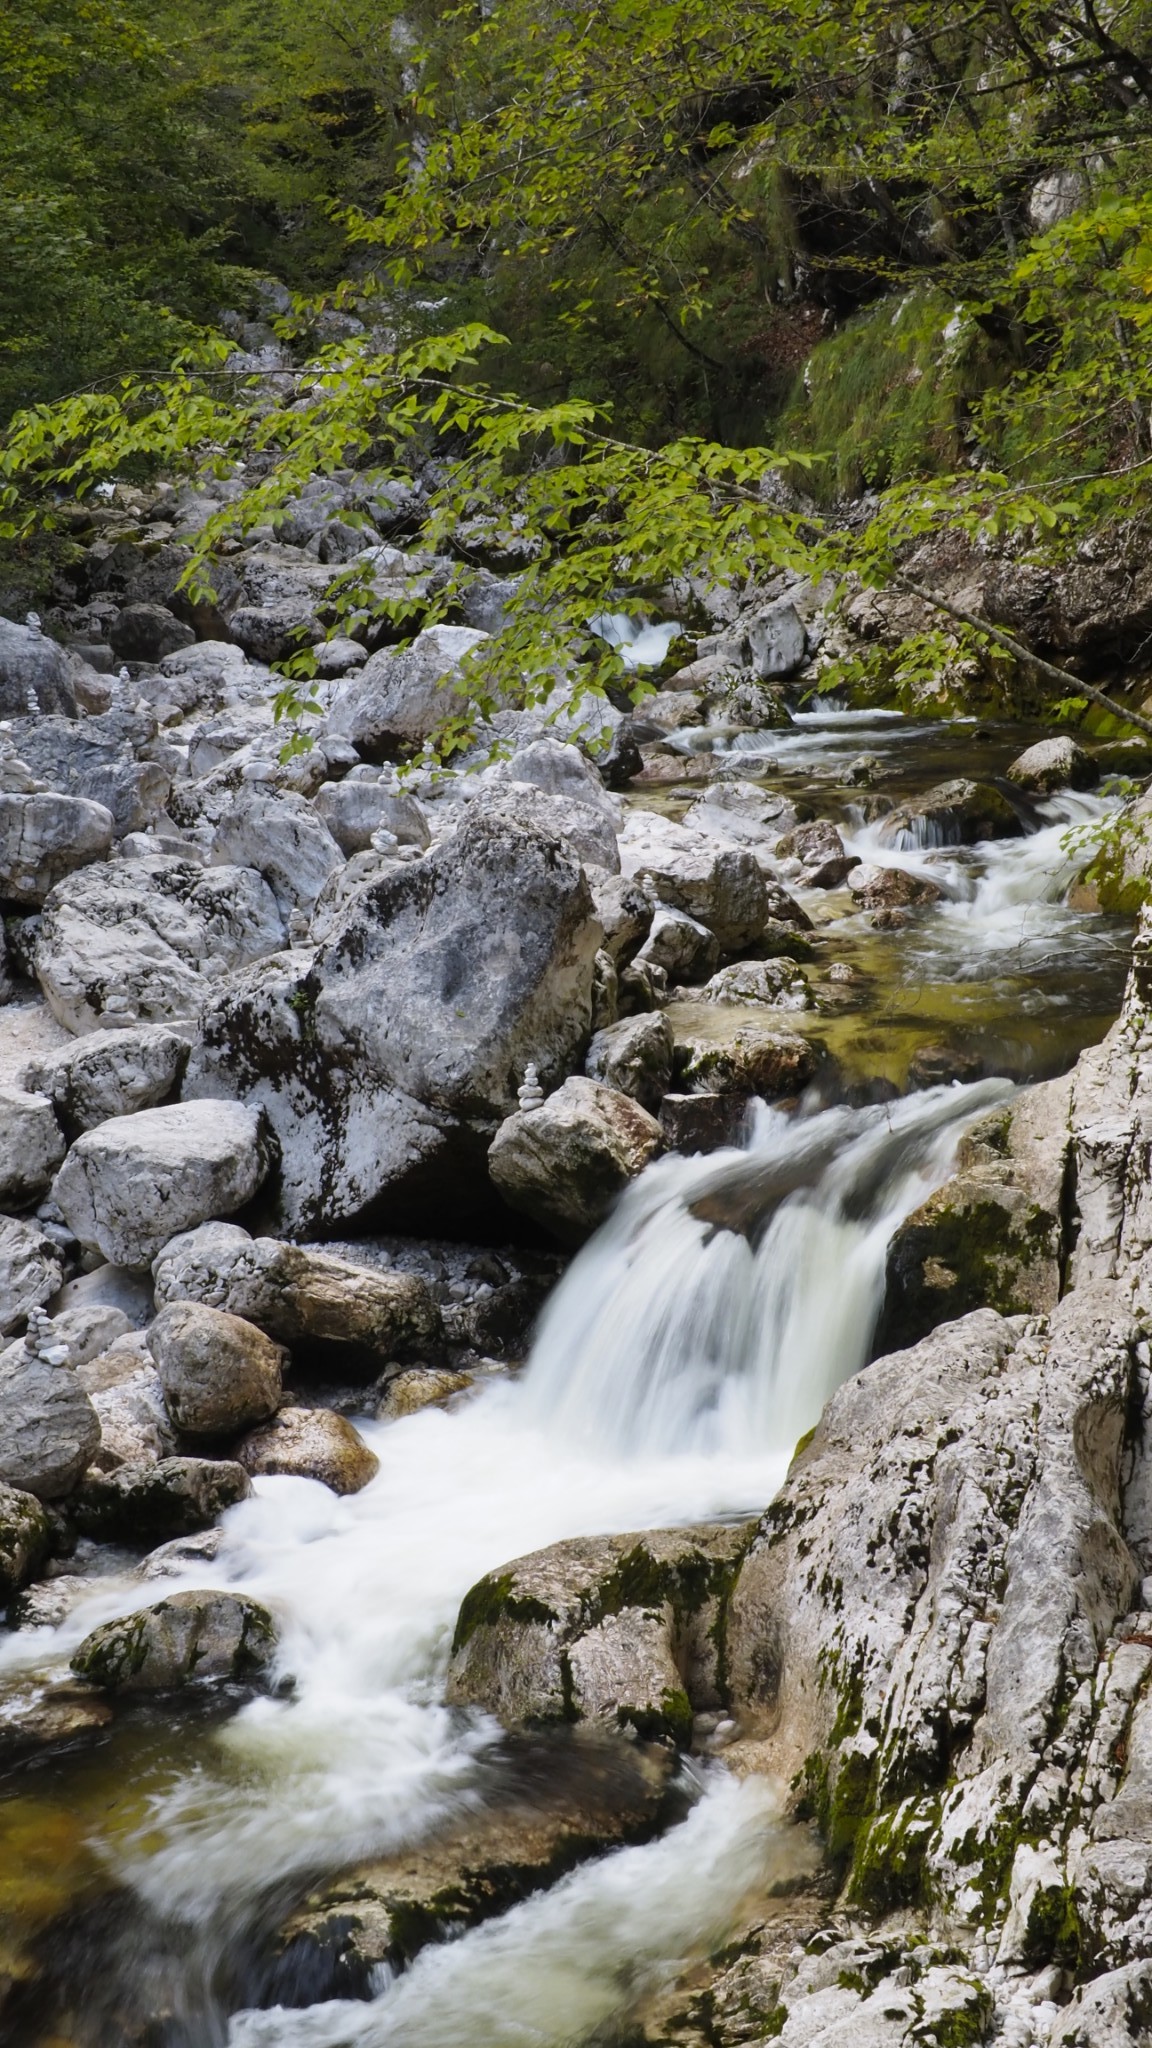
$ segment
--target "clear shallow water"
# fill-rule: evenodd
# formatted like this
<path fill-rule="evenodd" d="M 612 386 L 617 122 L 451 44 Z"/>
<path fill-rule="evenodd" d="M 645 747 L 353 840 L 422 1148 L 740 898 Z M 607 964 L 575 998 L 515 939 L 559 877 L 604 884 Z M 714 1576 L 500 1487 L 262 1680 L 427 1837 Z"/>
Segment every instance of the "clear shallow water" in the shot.
<path fill-rule="evenodd" d="M 659 1842 L 604 1858 L 495 1923 L 425 1955 L 370 2003 L 232 2017 L 217 1988 L 230 1946 L 265 1913 L 270 1888 L 290 1896 L 322 1873 L 413 1843 L 491 1795 L 499 1777 L 499 1730 L 440 1704 L 449 1641 L 461 1596 L 483 1572 L 564 1536 L 674 1524 L 761 1511 L 831 1390 L 864 1362 L 880 1303 L 887 1240 L 900 1220 L 946 1175 L 960 1130 L 1011 1086 L 994 1080 L 927 1091 L 883 1107 L 757 1116 L 745 1150 L 656 1162 L 570 1269 L 545 1314 L 528 1371 L 451 1414 L 428 1410 L 393 1426 L 363 1425 L 382 1466 L 370 1488 L 344 1501 L 311 1482 L 271 1478 L 227 1518 L 220 1558 L 165 1584 L 105 1580 L 60 1629 L 0 1638 L 0 1688 L 63 1675 L 69 1653 L 92 1626 L 182 1585 L 242 1587 L 277 1611 L 288 1696 L 256 1699 L 221 1727 L 125 1727 L 100 1761 L 62 1762 L 38 1797 L 26 1782 L 0 1809 L 0 1872 L 9 1842 L 33 1866 L 38 1835 L 57 1843 L 55 1885 L 41 1872 L 40 1918 L 104 1887 L 139 1903 L 138 1948 L 121 1945 L 118 1963 L 154 1984 L 154 2009 L 176 2015 L 182 2048 L 438 2043 L 438 2048 L 540 2048 L 587 2039 L 683 1958 L 722 1939 L 746 1895 L 794 1852 L 769 1786 L 735 1785 L 713 1766 L 689 1818 Z M 812 1022 L 863 1042 L 886 1004 L 916 1044 L 947 1022 L 972 1026 L 994 1069 L 1002 1018 L 1019 1034 L 1030 1003 L 1043 1030 L 1068 1011 L 1071 1040 L 1093 1036 L 1090 1002 L 1106 1012 L 1124 960 L 1119 929 L 1061 903 L 1073 866 L 1063 842 L 1069 828 L 1100 814 L 1101 800 L 1063 797 L 1047 807 L 1031 838 L 966 850 L 881 848 L 877 823 L 844 814 L 849 843 L 861 857 L 930 874 L 947 899 L 897 933 L 876 934 L 858 914 L 836 927 L 843 958 L 857 956 L 882 993 L 866 1014 Z M 828 763 L 829 746 L 844 754 L 920 746 L 907 722 L 815 717 L 784 741 Z M 954 732 L 908 773 L 915 787 L 943 778 Z"/>

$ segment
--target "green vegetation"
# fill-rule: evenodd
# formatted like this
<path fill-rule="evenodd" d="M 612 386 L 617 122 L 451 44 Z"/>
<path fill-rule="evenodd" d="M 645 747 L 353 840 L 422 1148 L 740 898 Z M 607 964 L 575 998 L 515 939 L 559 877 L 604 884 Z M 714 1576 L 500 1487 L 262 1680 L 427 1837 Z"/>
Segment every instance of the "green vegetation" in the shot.
<path fill-rule="evenodd" d="M 310 475 L 347 466 L 403 470 L 439 456 L 443 481 L 427 537 L 441 543 L 477 516 L 516 530 L 533 554 L 514 617 L 465 695 L 549 689 L 562 654 L 593 689 L 625 681 L 585 626 L 597 605 L 791 565 L 877 585 L 901 580 L 909 544 L 941 529 L 1052 553 L 1145 513 L 1152 462 L 1152 68 L 1149 0 L 1104 20 L 1090 1 L 978 0 L 974 8 L 685 0 L 603 0 L 592 10 L 541 0 L 444 10 L 372 0 L 225 1 L 15 0 L 0 28 L 0 73 L 10 114 L 0 146 L 0 215 L 10 256 L 0 291 L 0 536 L 20 543 L 101 480 L 246 461 L 253 490 L 209 532 L 193 575 L 206 580 L 224 527 L 260 524 Z M 280 305 L 279 336 L 309 368 L 300 392 L 228 365 L 237 319 Z M 956 663 L 989 640 L 956 614 L 882 662 L 890 679 Z M 864 487 L 881 493 L 863 523 L 836 517 L 837 499 Z M 366 595 L 350 586 L 331 625 L 353 622 Z M 281 707 L 300 714 L 307 657 Z M 463 742 L 470 706 L 441 738 Z"/>

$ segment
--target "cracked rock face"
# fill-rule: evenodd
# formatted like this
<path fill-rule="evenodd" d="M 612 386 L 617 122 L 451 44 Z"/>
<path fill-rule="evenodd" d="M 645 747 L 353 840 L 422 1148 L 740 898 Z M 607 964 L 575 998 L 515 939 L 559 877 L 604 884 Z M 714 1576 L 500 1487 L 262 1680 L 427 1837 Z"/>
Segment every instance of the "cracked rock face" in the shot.
<path fill-rule="evenodd" d="M 204 1008 L 202 1044 L 190 1063 L 184 1094 L 239 1095 L 265 1109 L 281 1145 L 280 1219 L 295 1234 L 395 1216 L 409 1232 L 432 1205 L 440 1215 L 481 1200 L 478 1166 L 496 1124 L 515 1107 L 517 1088 L 530 1061 L 547 1083 L 560 1080 L 578 1059 L 590 1033 L 594 962 L 601 935 L 585 877 L 551 840 L 529 827 L 472 816 L 420 862 L 394 867 L 352 895 L 331 937 L 316 950 L 276 956 L 245 976 L 237 976 Z"/>

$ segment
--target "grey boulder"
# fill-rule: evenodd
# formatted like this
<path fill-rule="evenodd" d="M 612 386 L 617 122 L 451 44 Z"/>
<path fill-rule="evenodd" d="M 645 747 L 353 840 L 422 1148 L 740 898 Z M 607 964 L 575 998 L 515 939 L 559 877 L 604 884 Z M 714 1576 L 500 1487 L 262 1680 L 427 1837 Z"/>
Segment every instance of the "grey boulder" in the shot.
<path fill-rule="evenodd" d="M 399 844 L 426 849 L 431 840 L 426 816 L 415 798 L 374 781 L 349 778 L 342 781 L 323 783 L 313 799 L 313 808 L 342 853 L 348 857 L 368 849 L 374 833 L 381 830 L 391 833 Z"/>
<path fill-rule="evenodd" d="M 252 868 L 210 868 L 177 858 L 159 855 L 118 861 L 100 870 L 72 875 L 53 890 L 40 921 L 34 952 L 35 971 L 56 1018 L 78 1035 L 105 1023 L 125 1025 L 194 1017 L 217 976 L 276 950 L 284 941 L 283 922 L 268 884 Z"/>
<path fill-rule="evenodd" d="M 347 737 L 367 760 L 383 761 L 420 746 L 446 719 L 463 711 L 466 700 L 454 687 L 460 678 L 460 663 L 489 637 L 481 631 L 465 627 L 435 626 L 422 632 L 408 649 L 402 651 L 382 650 L 343 686 L 328 718 L 328 728 Z"/>
<path fill-rule="evenodd" d="M 283 918 L 296 908 L 310 913 L 329 875 L 343 864 L 343 854 L 322 819 L 303 797 L 289 793 L 275 795 L 248 787 L 236 797 L 219 822 L 213 835 L 211 859 L 214 865 L 255 869 L 267 881 Z"/>
<path fill-rule="evenodd" d="M 70 1493 L 91 1462 L 100 1442 L 100 1424 L 90 1398 L 69 1365 L 40 1358 L 21 1341 L 0 1355 L 0 1481 L 43 1500 L 55 1500 Z"/>
<path fill-rule="evenodd" d="M 226 1681 L 250 1683 L 264 1678 L 276 1652 L 276 1630 L 270 1614 L 256 1602 L 235 1593 L 195 1591 L 173 1594 L 143 1612 L 104 1624 L 86 1637 L 72 1658 L 72 1669 L 79 1678 L 113 1693 L 151 1693 L 177 1690 L 193 1682 Z"/>
<path fill-rule="evenodd" d="M 193 644 L 196 637 L 194 631 L 163 605 L 146 602 L 125 605 L 112 624 L 109 639 L 113 653 L 120 662 L 157 663 L 166 656 Z"/>
<path fill-rule="evenodd" d="M 654 1114 L 671 1084 L 673 1041 L 668 1022 L 660 1013 L 652 1012 L 615 1022 L 594 1034 L 585 1060 L 586 1076 L 630 1097 Z"/>
<path fill-rule="evenodd" d="M 78 1134 L 108 1120 L 163 1104 L 176 1090 L 188 1057 L 188 1041 L 162 1025 L 89 1034 L 51 1058 L 32 1062 L 24 1073 L 25 1084 L 48 1095 L 63 1126 Z"/>
<path fill-rule="evenodd" d="M 212 1527 L 222 1513 L 249 1496 L 251 1489 L 248 1475 L 236 1461 L 179 1456 L 126 1463 L 109 1472 L 90 1472 L 76 1496 L 72 1509 L 80 1532 L 98 1539 L 151 1544 L 186 1536 Z"/>
<path fill-rule="evenodd" d="M 493 1128 L 511 1110 L 526 1066 L 535 1062 L 546 1084 L 560 1080 L 582 1054 L 590 1029 L 593 974 L 600 933 L 584 876 L 553 841 L 533 829 L 476 817 L 416 863 L 394 864 L 352 896 L 332 936 L 312 954 L 281 955 L 223 988 L 201 1013 L 202 1042 L 190 1061 L 184 1095 L 235 1095 L 265 1108 L 281 1146 L 280 1216 L 294 1234 L 323 1233 L 368 1213 L 378 1228 L 397 1218 L 409 1233 L 424 1216 L 457 1224 L 492 1208 L 482 1163 Z"/>
<path fill-rule="evenodd" d="M 59 714 L 73 719 L 76 715 L 77 707 L 71 667 L 63 649 L 42 633 L 0 617 L 0 717 L 13 718 Z"/>
<path fill-rule="evenodd" d="M 0 1334 L 10 1331 L 24 1319 L 32 1309 L 45 1303 L 59 1290 L 63 1276 L 63 1263 L 60 1247 L 35 1223 L 0 1214 Z"/>
<path fill-rule="evenodd" d="M 376 1476 L 380 1463 L 351 1423 L 343 1416 L 321 1409 L 290 1408 L 285 1408 L 246 1437 L 236 1450 L 236 1459 L 253 1475 L 293 1476 L 315 1479 L 340 1496 L 358 1492 Z"/>
<path fill-rule="evenodd" d="M 441 1349 L 444 1339 L 440 1309 L 420 1276 L 359 1265 L 334 1255 L 249 1234 L 237 1225 L 214 1221 L 173 1239 L 156 1258 L 153 1268 L 156 1301 L 161 1307 L 179 1301 L 204 1303 L 252 1323 L 292 1350 L 300 1363 L 341 1375 L 376 1374 L 388 1361 L 428 1357 Z"/>
<path fill-rule="evenodd" d="M 83 798 L 104 807 L 112 814 L 115 839 L 146 828 L 155 821 L 167 799 L 172 781 L 166 768 L 143 753 L 156 739 L 156 721 L 150 712 L 145 716 L 126 709 L 74 722 L 60 717 L 12 722 L 12 738 L 18 754 L 45 788 L 74 798 Z"/>
<path fill-rule="evenodd" d="M 29 907 L 42 905 L 55 884 L 76 871 L 107 859 L 114 840 L 114 819 L 104 805 L 83 798 L 45 791 L 29 793 L 0 793 L 0 896 Z"/>
<path fill-rule="evenodd" d="M 173 1236 L 208 1219 L 241 1209 L 257 1192 L 270 1166 L 270 1153 L 258 1111 L 234 1102 L 205 1100 L 172 1105 L 112 1119 L 85 1134 L 74 1145 L 54 1184 L 53 1197 L 76 1237 L 117 1265 L 144 1268 Z"/>
<path fill-rule="evenodd" d="M 215 1308 L 186 1301 L 165 1306 L 150 1329 L 149 1340 L 169 1414 L 180 1431 L 191 1437 L 217 1437 L 248 1428 L 274 1414 L 280 1402 L 284 1356 L 282 1349 L 251 1323 Z"/>
<path fill-rule="evenodd" d="M 47 1193 L 52 1177 L 64 1157 L 66 1145 L 51 1101 L 46 1096 L 15 1087 L 0 1086 L 0 1204 L 24 1208 Z"/>
<path fill-rule="evenodd" d="M 1069 735 L 1056 735 L 1027 749 L 1011 763 L 1006 772 L 1007 778 L 1017 786 L 1035 795 L 1046 796 L 1065 788 L 1080 790 L 1093 787 L 1100 774 L 1090 755 Z"/>
<path fill-rule="evenodd" d="M 662 1148 L 661 1126 L 633 1099 L 586 1077 L 572 1077 L 538 1109 L 516 1112 L 502 1124 L 493 1141 L 488 1160 L 492 1181 L 511 1207 L 531 1215 L 565 1243 L 581 1243 L 603 1219 L 622 1190 Z"/>
<path fill-rule="evenodd" d="M 40 1501 L 29 1492 L 0 1482 L 0 1598 L 5 1600 L 21 1590 L 33 1578 L 48 1554 L 51 1541 L 51 1525 Z"/>

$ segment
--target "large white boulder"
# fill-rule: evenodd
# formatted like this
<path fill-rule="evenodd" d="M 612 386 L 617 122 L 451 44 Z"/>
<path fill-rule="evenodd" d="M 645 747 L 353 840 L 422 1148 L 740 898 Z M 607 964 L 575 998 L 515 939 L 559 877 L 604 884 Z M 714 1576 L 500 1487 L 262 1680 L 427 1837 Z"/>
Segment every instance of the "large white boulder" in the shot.
<path fill-rule="evenodd" d="M 114 821 L 110 811 L 98 802 L 48 791 L 24 793 L 0 793 L 0 896 L 18 904 L 37 906 L 43 903 L 54 885 L 77 870 L 107 859 L 114 840 Z"/>
<path fill-rule="evenodd" d="M 100 1442 L 100 1424 L 88 1395 L 67 1363 L 54 1363 L 37 1355 L 28 1343 L 19 1342 L 0 1355 L 0 1482 L 49 1501 L 68 1495 L 87 1468 Z"/>
<path fill-rule="evenodd" d="M 54 1055 L 31 1062 L 23 1075 L 24 1085 L 48 1096 L 65 1129 L 77 1134 L 109 1119 L 160 1105 L 175 1092 L 188 1057 L 188 1040 L 160 1024 L 131 1029 L 90 1033 Z"/>
<path fill-rule="evenodd" d="M 322 1233 L 369 1215 L 378 1228 L 389 1218 L 410 1233 L 422 1218 L 442 1229 L 491 1221 L 492 1193 L 483 1166 L 494 1127 L 514 1108 L 525 1068 L 534 1062 L 546 1086 L 558 1083 L 580 1060 L 590 1031 L 593 972 L 600 934 L 586 879 L 554 840 L 531 828 L 477 815 L 418 862 L 395 864 L 355 893 L 329 939 L 314 952 L 283 954 L 223 986 L 201 1013 L 202 1041 L 190 1060 L 184 1095 L 234 1095 L 265 1108 L 281 1145 L 280 1217 L 293 1234 Z"/>
<path fill-rule="evenodd" d="M 754 854 L 746 848 L 726 844 L 664 816 L 645 811 L 630 812 L 619 841 L 621 872 L 642 882 L 659 903 L 695 918 L 712 932 L 723 951 L 739 951 L 755 943 L 774 910 L 774 892 Z"/>
<path fill-rule="evenodd" d="M 65 1143 L 51 1101 L 45 1096 L 14 1087 L 0 1086 L 0 1204 L 20 1208 L 35 1202 L 46 1193 L 53 1175 L 64 1157 Z"/>
<path fill-rule="evenodd" d="M 59 713 L 67 717 L 75 717 L 77 708 L 71 668 L 63 648 L 37 630 L 0 618 L 0 715 L 6 718 Z"/>
<path fill-rule="evenodd" d="M 246 788 L 235 798 L 215 829 L 211 856 L 213 864 L 254 869 L 267 881 L 283 918 L 296 908 L 310 912 L 330 873 L 343 865 L 344 855 L 321 818 L 303 797 L 291 793 L 273 794 L 258 788 Z"/>
<path fill-rule="evenodd" d="M 258 1111 L 235 1102 L 204 1100 L 177 1104 L 111 1119 L 85 1134 L 75 1143 L 53 1186 L 53 1198 L 79 1241 L 119 1265 L 144 1268 L 173 1236 L 209 1219 L 232 1214 L 253 1198 L 268 1171 L 269 1153 Z"/>
<path fill-rule="evenodd" d="M 160 855 L 119 861 L 99 870 L 74 875 L 56 886 L 45 906 L 34 950 L 35 971 L 54 1014 L 66 1028 L 80 1034 L 107 1022 L 120 1025 L 153 1023 L 195 1016 L 216 976 L 276 950 L 286 937 L 274 896 L 263 878 L 251 868 L 219 867 L 207 870 L 193 862 Z"/>
<path fill-rule="evenodd" d="M 341 687 L 327 723 L 332 731 L 346 735 L 366 759 L 382 761 L 419 746 L 448 718 L 461 712 L 466 700 L 455 689 L 464 657 L 485 642 L 489 635 L 468 627 L 436 626 L 424 630 L 407 650 L 382 650 L 371 657 L 364 667 Z"/>

